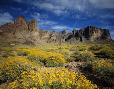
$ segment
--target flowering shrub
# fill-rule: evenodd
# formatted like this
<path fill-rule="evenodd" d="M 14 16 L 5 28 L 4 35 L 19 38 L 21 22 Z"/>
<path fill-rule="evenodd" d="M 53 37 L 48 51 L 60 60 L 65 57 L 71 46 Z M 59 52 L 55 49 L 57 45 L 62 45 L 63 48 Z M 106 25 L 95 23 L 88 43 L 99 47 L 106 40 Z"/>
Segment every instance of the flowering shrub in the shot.
<path fill-rule="evenodd" d="M 103 58 L 109 58 L 113 59 L 114 57 L 114 50 L 113 50 L 109 47 L 108 46 L 104 46 L 103 48 L 99 50 L 100 51 L 96 53 L 97 56 Z"/>
<path fill-rule="evenodd" d="M 98 51 L 104 47 L 100 45 L 94 45 L 89 48 L 89 49 L 93 51 Z"/>
<path fill-rule="evenodd" d="M 5 49 L 5 47 L 1 47 L 0 50 L 0 57 L 6 57 L 6 58 L 10 56 L 15 56 L 16 55 L 13 49 L 13 48 L 6 47 Z"/>
<path fill-rule="evenodd" d="M 34 60 L 34 59 L 43 63 L 43 64 L 47 66 L 56 66 L 56 65 L 61 65 L 61 64 L 65 63 L 64 55 L 61 54 L 60 53 L 55 53 L 55 52 L 47 52 L 47 51 L 44 51 L 39 49 L 18 49 L 18 52 L 19 50 L 28 54 L 28 57 L 29 59 Z M 50 63 L 53 63 L 52 65 Z M 54 64 L 54 65 L 53 65 Z"/>
<path fill-rule="evenodd" d="M 7 87 L 9 88 L 7 89 L 94 89 L 98 87 L 96 85 L 91 83 L 90 81 L 86 79 L 86 77 L 77 73 L 70 71 L 67 69 L 60 67 L 62 68 L 40 68 L 36 71 L 32 70 L 29 72 L 23 72 L 21 75 L 21 76 L 20 80 L 16 80 L 13 82 L 9 83 Z"/>
<path fill-rule="evenodd" d="M 88 66 L 90 66 L 91 69 L 94 75 L 95 73 L 100 79 L 100 80 L 109 86 L 110 86 L 114 85 L 114 81 L 113 83 L 114 79 L 114 61 L 112 60 L 107 59 L 107 60 L 102 59 L 100 60 L 96 60 L 90 63 Z"/>
<path fill-rule="evenodd" d="M 82 61 L 86 62 L 88 61 L 92 61 L 96 58 L 94 56 L 91 52 L 85 51 L 87 52 L 82 52 L 76 51 L 70 56 L 70 60 L 68 61 Z"/>
<path fill-rule="evenodd" d="M 92 65 L 92 67 L 93 71 L 97 73 L 98 74 L 105 75 L 110 76 L 108 75 L 113 75 L 114 73 L 114 61 L 110 60 L 106 60 L 102 59 L 103 60 L 98 60 L 93 62 Z"/>
<path fill-rule="evenodd" d="M 9 81 L 12 81 L 19 77 L 20 75 L 23 71 L 27 71 L 31 69 L 35 64 L 30 61 L 27 59 L 23 57 L 8 57 L 10 58 L 2 59 L 0 61 L 0 79 L 1 83 Z"/>

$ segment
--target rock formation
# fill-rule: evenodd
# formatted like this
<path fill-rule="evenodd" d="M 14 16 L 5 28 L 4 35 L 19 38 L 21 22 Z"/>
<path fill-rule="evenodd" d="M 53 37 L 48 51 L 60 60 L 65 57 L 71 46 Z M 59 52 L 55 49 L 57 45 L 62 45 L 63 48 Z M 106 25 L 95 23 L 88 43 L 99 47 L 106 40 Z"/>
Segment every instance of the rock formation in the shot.
<path fill-rule="evenodd" d="M 28 29 L 27 23 L 24 17 L 23 16 L 19 16 L 16 20 L 14 24 L 18 26 L 19 27 L 17 28 L 22 27 L 22 29 Z"/>
<path fill-rule="evenodd" d="M 9 42 L 14 41 L 15 41 L 18 42 L 16 41 L 23 43 L 30 43 L 34 41 L 36 40 L 34 39 L 38 39 L 38 37 L 39 33 L 38 33 L 36 20 L 32 20 L 29 22 L 27 22 L 23 16 L 19 16 L 15 21 L 11 23 L 7 23 L 3 25 L 0 26 L 0 39 L 2 39 L 4 41 L 11 41 Z"/>
<path fill-rule="evenodd" d="M 28 29 L 31 31 L 33 31 L 37 30 L 37 21 L 34 19 L 32 20 L 28 23 Z"/>
<path fill-rule="evenodd" d="M 40 31 L 37 27 L 37 21 L 34 19 L 28 22 L 27 22 L 23 16 L 19 16 L 14 22 L 5 24 L 0 26 L 0 39 L 4 39 L 5 41 L 18 41 L 24 43 L 30 43 L 45 42 L 49 43 L 52 42 L 56 43 L 60 43 L 60 44 L 64 42 L 73 42 L 71 43 L 78 42 L 95 41 L 105 41 L 103 40 L 111 41 L 111 38 L 110 33 L 108 29 L 103 29 L 92 26 L 88 26 L 85 28 L 78 30 L 74 30 L 71 32 L 66 32 L 65 30 L 60 32 L 52 32 L 41 30 Z M 10 40 L 9 39 L 10 37 Z"/>

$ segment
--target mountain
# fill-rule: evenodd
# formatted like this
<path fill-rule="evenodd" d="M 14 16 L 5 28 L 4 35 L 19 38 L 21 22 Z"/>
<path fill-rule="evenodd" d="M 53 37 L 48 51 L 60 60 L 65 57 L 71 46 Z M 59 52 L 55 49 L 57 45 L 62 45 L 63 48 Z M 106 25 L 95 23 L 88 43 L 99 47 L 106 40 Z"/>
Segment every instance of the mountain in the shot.
<path fill-rule="evenodd" d="M 110 33 L 108 29 L 96 28 L 98 27 L 92 26 L 86 26 L 88 27 L 78 30 L 73 30 L 71 34 L 70 34 L 66 40 L 67 41 L 71 39 L 73 39 L 81 41 L 110 41 L 111 39 Z"/>
<path fill-rule="evenodd" d="M 85 28 L 78 30 L 74 30 L 71 32 L 66 32 L 65 30 L 60 32 L 51 32 L 43 30 L 41 30 L 38 28 L 37 27 L 37 21 L 34 19 L 33 19 L 30 21 L 26 21 L 24 17 L 23 16 L 19 16 L 14 22 L 8 23 L 0 26 L 0 41 L 13 42 L 23 43 L 27 44 L 31 44 L 46 43 L 44 42 L 49 43 L 51 42 L 58 43 L 68 42 L 73 43 L 78 42 L 95 41 L 111 41 L 111 38 L 109 30 L 107 29 L 98 28 L 93 26 L 88 26 Z"/>

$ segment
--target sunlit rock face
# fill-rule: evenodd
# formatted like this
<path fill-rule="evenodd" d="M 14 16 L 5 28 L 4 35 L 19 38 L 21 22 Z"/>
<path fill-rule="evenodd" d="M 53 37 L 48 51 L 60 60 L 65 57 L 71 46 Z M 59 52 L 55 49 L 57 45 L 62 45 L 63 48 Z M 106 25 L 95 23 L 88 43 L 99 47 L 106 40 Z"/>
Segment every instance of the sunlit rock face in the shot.
<path fill-rule="evenodd" d="M 37 21 L 34 19 L 32 19 L 28 24 L 28 29 L 32 31 L 38 30 L 37 29 Z"/>
<path fill-rule="evenodd" d="M 26 21 L 26 19 L 22 16 L 21 16 L 17 17 L 17 18 L 14 22 L 10 23 L 6 23 L 6 24 L 0 26 L 0 39 L 2 39 L 2 41 L 13 42 L 11 41 L 25 43 L 30 43 L 34 41 L 35 43 L 39 40 L 38 37 L 39 39 L 38 35 L 39 37 L 39 32 L 37 28 L 37 21 L 36 20 Z"/>
<path fill-rule="evenodd" d="M 24 17 L 23 16 L 19 16 L 15 21 L 14 24 L 18 26 L 17 28 L 19 29 L 20 27 L 20 30 L 27 29 L 28 29 L 27 23 Z"/>
<path fill-rule="evenodd" d="M 19 16 L 14 22 L 8 23 L 5 24 L 0 26 L 0 39 L 3 39 L 5 41 L 11 41 L 9 42 L 14 41 L 24 43 L 36 43 L 36 44 L 40 42 L 53 43 L 61 43 L 59 44 L 66 42 L 74 43 L 77 42 L 95 41 L 111 41 L 111 38 L 109 30 L 107 29 L 98 28 L 94 26 L 88 26 L 85 28 L 78 30 L 73 30 L 72 32 L 68 32 L 64 30 L 60 32 L 54 32 L 56 31 L 51 32 L 43 30 L 39 30 L 39 28 L 37 28 L 37 21 L 34 19 L 33 19 L 30 21 L 26 21 L 26 20 L 23 16 Z"/>

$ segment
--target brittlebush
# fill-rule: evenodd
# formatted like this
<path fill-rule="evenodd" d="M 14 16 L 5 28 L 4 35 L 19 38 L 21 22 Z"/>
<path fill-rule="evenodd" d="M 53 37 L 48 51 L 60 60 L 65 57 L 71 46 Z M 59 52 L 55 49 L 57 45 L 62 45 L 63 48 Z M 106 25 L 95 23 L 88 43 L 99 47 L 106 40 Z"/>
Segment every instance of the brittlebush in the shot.
<path fill-rule="evenodd" d="M 92 68 L 93 72 L 97 73 L 97 74 L 109 76 L 114 74 L 114 61 L 112 60 L 107 60 L 109 59 L 105 60 L 103 59 L 101 60 L 97 60 L 93 62 L 92 62 L 91 66 L 92 64 Z"/>
<path fill-rule="evenodd" d="M 23 57 L 17 57 L 19 56 L 15 57 L 10 57 L 3 59 L 0 60 L 0 78 L 1 84 L 3 82 L 7 82 L 12 81 L 18 78 L 23 71 L 26 71 L 31 70 L 32 67 L 35 66 L 35 63 L 33 63 L 27 59 Z M 38 64 L 37 65 L 38 67 Z"/>
<path fill-rule="evenodd" d="M 99 60 L 96 60 L 91 63 L 88 65 L 91 70 L 92 70 L 93 74 L 96 74 L 99 78 L 100 80 L 104 82 L 104 84 L 107 84 L 107 86 L 113 86 L 114 84 L 114 61 L 109 59 L 103 59 Z"/>
<path fill-rule="evenodd" d="M 96 85 L 91 83 L 90 81 L 86 79 L 86 77 L 77 73 L 70 71 L 67 69 L 60 67 L 62 68 L 40 68 L 36 71 L 32 70 L 29 72 L 24 72 L 21 74 L 21 78 L 20 80 L 16 80 L 13 82 L 8 84 L 10 85 L 6 86 L 9 88 L 7 89 L 96 89 L 97 87 Z"/>
<path fill-rule="evenodd" d="M 20 51 L 28 53 L 29 58 L 32 60 L 34 60 L 38 59 L 36 60 L 42 62 L 48 66 L 50 64 L 48 62 L 57 64 L 61 64 L 65 63 L 64 55 L 63 55 L 59 53 L 53 52 L 48 52 L 40 49 L 30 48 L 32 49 L 27 49 L 21 48 L 23 49 L 17 49 L 17 51 Z"/>

